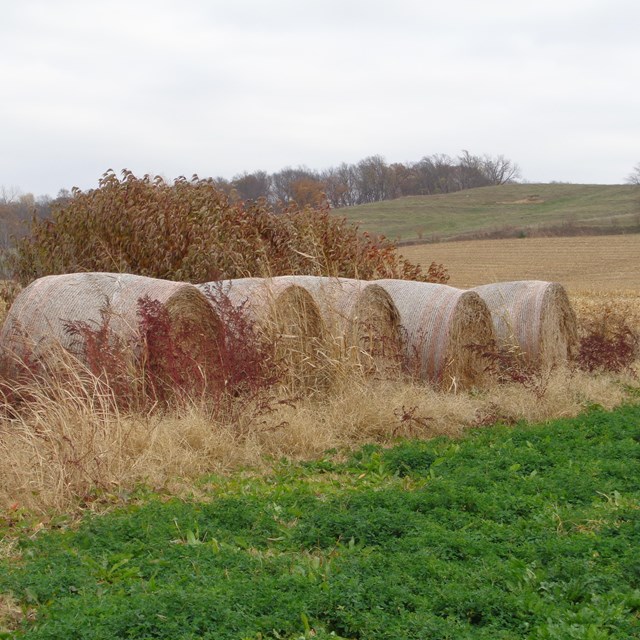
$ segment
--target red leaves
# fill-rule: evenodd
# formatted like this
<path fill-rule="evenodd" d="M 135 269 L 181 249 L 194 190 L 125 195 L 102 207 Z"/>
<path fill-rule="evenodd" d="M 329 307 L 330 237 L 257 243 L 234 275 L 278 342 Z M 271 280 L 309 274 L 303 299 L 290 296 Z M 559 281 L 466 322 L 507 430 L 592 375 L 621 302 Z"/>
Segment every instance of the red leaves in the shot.
<path fill-rule="evenodd" d="M 277 370 L 272 347 L 257 334 L 241 308 L 234 307 L 223 291 L 215 289 L 207 293 L 221 321 L 221 329 L 216 341 L 206 344 L 198 344 L 198 350 L 194 352 L 192 336 L 198 333 L 198 328 L 183 321 L 178 328 L 163 304 L 146 296 L 138 300 L 138 339 L 127 345 L 111 330 L 109 308 L 102 309 L 100 322 L 96 327 L 83 322 L 67 323 L 67 331 L 78 338 L 76 353 L 93 374 L 108 386 L 121 409 L 149 410 L 156 406 L 165 407 L 205 398 L 220 409 L 230 398 L 241 396 L 250 399 L 277 382 Z"/>
<path fill-rule="evenodd" d="M 631 366 L 635 360 L 639 342 L 639 337 L 626 323 L 622 322 L 608 331 L 595 328 L 581 338 L 577 358 L 577 363 L 580 369 L 589 372 L 599 371 L 620 372 L 625 370 L 632 371 Z"/>

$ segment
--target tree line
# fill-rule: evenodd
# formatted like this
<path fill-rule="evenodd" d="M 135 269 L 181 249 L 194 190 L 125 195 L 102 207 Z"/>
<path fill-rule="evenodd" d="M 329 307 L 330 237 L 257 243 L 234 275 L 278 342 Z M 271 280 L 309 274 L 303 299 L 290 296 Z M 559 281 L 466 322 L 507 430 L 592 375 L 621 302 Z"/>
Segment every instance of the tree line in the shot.
<path fill-rule="evenodd" d="M 520 170 L 517 164 L 501 155 L 495 157 L 474 155 L 464 150 L 459 156 L 453 158 L 445 154 L 426 156 L 416 162 L 388 164 L 381 155 L 369 156 L 356 163 L 345 163 L 320 171 L 310 169 L 306 167 L 287 168 L 272 174 L 260 170 L 250 173 L 246 172 L 239 174 L 228 180 L 224 178 L 214 178 L 217 187 L 235 200 L 253 200 L 264 199 L 273 205 L 286 205 L 294 202 L 300 206 L 327 204 L 332 208 L 340 208 L 414 195 L 428 195 L 452 192 L 477 187 L 503 184 L 520 179 Z"/>
<path fill-rule="evenodd" d="M 64 204 L 71 200 L 72 195 L 67 189 L 61 189 L 55 199 L 45 195 L 36 197 L 30 193 L 22 193 L 16 188 L 8 188 L 1 185 L 0 190 L 0 248 L 6 248 L 12 246 L 16 239 L 20 239 L 29 233 L 29 225 L 34 218 L 39 219 L 50 218 L 53 206 Z"/>

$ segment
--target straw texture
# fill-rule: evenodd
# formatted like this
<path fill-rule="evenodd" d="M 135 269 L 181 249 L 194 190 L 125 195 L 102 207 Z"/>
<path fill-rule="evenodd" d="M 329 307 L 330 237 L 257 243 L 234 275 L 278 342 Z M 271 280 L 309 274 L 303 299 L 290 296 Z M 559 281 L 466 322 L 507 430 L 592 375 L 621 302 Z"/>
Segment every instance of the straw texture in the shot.
<path fill-rule="evenodd" d="M 282 276 L 273 279 L 279 282 L 288 282 L 302 287 L 311 294 L 318 306 L 333 342 L 338 351 L 337 357 L 353 358 L 362 364 L 373 365 L 375 369 L 386 368 L 391 364 L 395 364 L 401 347 L 400 317 L 392 298 L 383 288 L 375 283 L 353 279 L 310 276 Z"/>
<path fill-rule="evenodd" d="M 442 388 L 467 388 L 484 384 L 486 361 L 468 345 L 490 345 L 495 338 L 490 313 L 486 305 L 476 293 L 463 291 L 446 285 L 399 280 L 384 279 L 375 281 L 389 293 L 400 314 L 400 321 L 406 333 L 405 361 L 409 370 L 420 379 L 428 381 Z"/>
<path fill-rule="evenodd" d="M 181 334 L 188 333 L 185 339 L 192 343 L 186 346 L 196 354 L 204 343 L 215 341 L 220 329 L 220 321 L 206 298 L 194 285 L 133 275 L 96 272 L 47 276 L 34 281 L 19 294 L 10 309 L 0 333 L 0 342 L 6 350 L 20 357 L 43 354 L 48 349 L 59 345 L 81 356 L 77 339 L 65 330 L 66 322 L 80 322 L 99 327 L 102 321 L 101 311 L 106 311 L 112 332 L 125 342 L 134 344 L 139 335 L 138 326 L 138 300 L 146 296 L 163 304 L 168 312 L 174 330 Z"/>
<path fill-rule="evenodd" d="M 243 278 L 196 285 L 199 290 L 209 296 L 225 295 L 234 306 L 241 309 L 262 334 L 275 346 L 277 358 L 287 371 L 287 380 L 305 388 L 322 386 L 326 371 L 323 360 L 326 356 L 326 327 L 318 306 L 311 295 L 302 287 L 287 281 L 267 278 Z"/>
<path fill-rule="evenodd" d="M 480 295 L 490 309 L 497 337 L 500 343 L 507 346 L 517 345 L 525 358 L 532 365 L 547 369 L 571 360 L 577 347 L 577 320 L 565 289 L 560 284 L 542 281 L 516 281 L 490 284 L 471 289 Z"/>

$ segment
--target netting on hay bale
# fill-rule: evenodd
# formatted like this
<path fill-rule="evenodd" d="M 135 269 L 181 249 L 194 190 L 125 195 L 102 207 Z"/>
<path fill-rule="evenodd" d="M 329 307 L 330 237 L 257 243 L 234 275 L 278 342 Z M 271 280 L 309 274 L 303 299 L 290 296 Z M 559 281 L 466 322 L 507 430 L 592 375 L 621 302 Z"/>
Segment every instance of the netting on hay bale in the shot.
<path fill-rule="evenodd" d="M 318 306 L 311 295 L 302 287 L 288 282 L 265 278 L 242 278 L 198 284 L 197 288 L 214 301 L 224 295 L 233 306 L 241 310 L 261 334 L 274 346 L 276 359 L 286 373 L 285 379 L 296 386 L 308 389 L 324 386 L 327 382 L 326 353 L 326 327 Z"/>
<path fill-rule="evenodd" d="M 205 356 L 216 343 L 220 328 L 220 321 L 206 297 L 192 284 L 162 280 L 129 274 L 102 273 L 98 272 L 46 276 L 34 281 L 18 295 L 8 313 L 0 333 L 0 342 L 5 352 L 19 358 L 40 358 L 60 346 L 82 359 L 83 355 L 78 335 L 68 329 L 69 323 L 81 323 L 97 329 L 107 320 L 111 334 L 135 350 L 140 338 L 139 301 L 146 297 L 163 305 L 170 319 L 171 332 L 183 342 L 183 347 L 197 361 Z"/>
<path fill-rule="evenodd" d="M 564 287 L 557 283 L 541 281 L 512 281 L 479 286 L 470 290 L 478 293 L 490 309 L 497 338 L 502 345 L 508 347 L 516 346 L 529 364 L 545 369 L 570 361 L 575 354 L 578 342 L 576 317 Z"/>
<path fill-rule="evenodd" d="M 405 361 L 410 372 L 420 379 L 430 382 L 442 388 L 466 388 L 482 385 L 485 381 L 486 361 L 472 345 L 491 345 L 495 338 L 490 312 L 478 294 L 457 289 L 446 285 L 400 280 L 385 279 L 374 281 L 385 289 L 391 296 L 399 312 L 401 324 L 406 334 Z"/>
<path fill-rule="evenodd" d="M 315 276 L 279 276 L 274 281 L 291 283 L 302 287 L 310 293 L 318 305 L 332 342 L 337 351 L 337 357 L 355 361 L 369 369 L 380 370 L 395 366 L 402 345 L 399 314 L 391 297 L 381 286 L 371 282 L 352 279 Z"/>

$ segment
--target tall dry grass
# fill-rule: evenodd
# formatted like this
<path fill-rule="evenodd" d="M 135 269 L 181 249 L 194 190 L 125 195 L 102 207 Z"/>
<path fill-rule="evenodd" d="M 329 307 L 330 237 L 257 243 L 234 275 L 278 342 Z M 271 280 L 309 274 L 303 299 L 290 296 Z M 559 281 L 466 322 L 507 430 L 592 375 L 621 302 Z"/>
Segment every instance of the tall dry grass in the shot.
<path fill-rule="evenodd" d="M 579 328 L 583 331 L 595 323 L 609 321 L 613 323 L 623 318 L 631 328 L 640 333 L 640 291 L 632 290 L 612 290 L 607 292 L 588 290 L 582 290 L 570 293 L 570 299 L 576 314 Z"/>
<path fill-rule="evenodd" d="M 195 400 L 171 411 L 144 414 L 122 412 L 112 391 L 86 369 L 77 369 L 62 382 L 42 381 L 20 391 L 30 394 L 30 401 L 16 410 L 5 404 L 0 423 L 0 505 L 4 510 L 16 505 L 38 512 L 68 510 L 106 496 L 112 499 L 143 483 L 158 489 L 169 486 L 179 478 L 188 482 L 208 472 L 225 473 L 241 467 L 266 468 L 269 458 L 311 459 L 330 449 L 350 448 L 366 442 L 388 444 L 401 437 L 429 438 L 438 435 L 459 436 L 464 430 L 501 421 L 513 424 L 519 420 L 539 421 L 555 417 L 576 415 L 592 402 L 611 408 L 627 398 L 622 382 L 633 382 L 622 377 L 588 375 L 580 372 L 557 371 L 548 377 L 543 395 L 517 384 L 496 385 L 484 391 L 447 394 L 404 380 L 376 380 L 353 373 L 330 393 L 296 400 L 268 393 L 247 401 L 239 398 L 223 412 L 205 402 Z"/>

